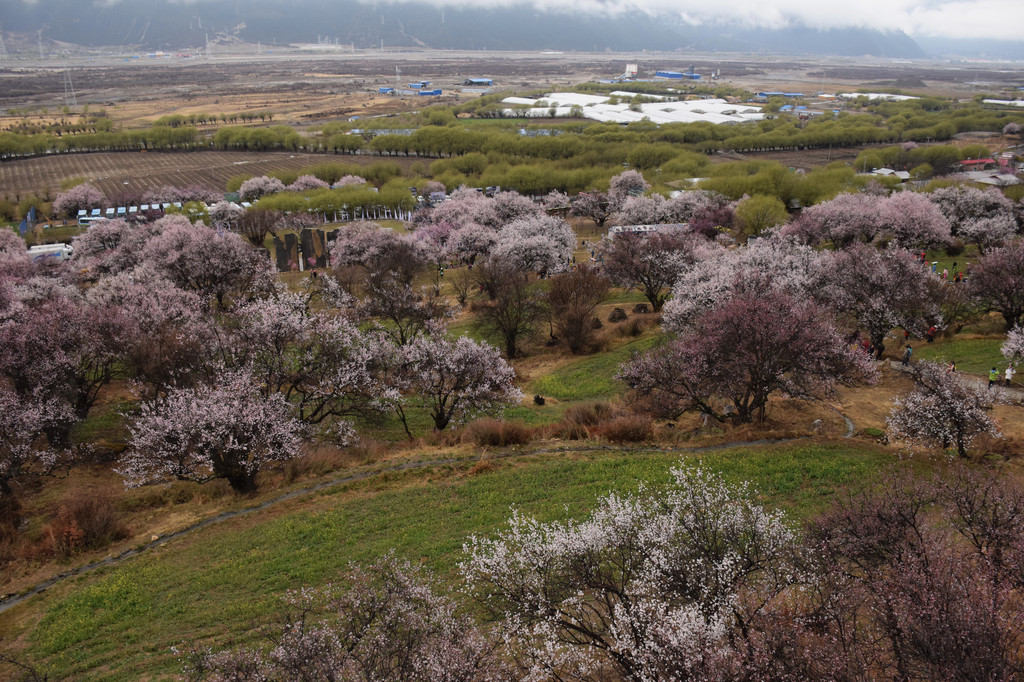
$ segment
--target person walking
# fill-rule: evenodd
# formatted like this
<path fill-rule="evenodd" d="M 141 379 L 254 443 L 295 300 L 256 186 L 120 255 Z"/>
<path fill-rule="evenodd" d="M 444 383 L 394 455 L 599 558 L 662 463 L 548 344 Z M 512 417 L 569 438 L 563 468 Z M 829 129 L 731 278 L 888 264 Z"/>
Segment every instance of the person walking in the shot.
<path fill-rule="evenodd" d="M 1008 388 L 1011 385 L 1012 379 L 1016 372 L 1012 364 L 1009 364 L 1006 369 L 1004 373 L 1005 380 L 1005 384 Z"/>
<path fill-rule="evenodd" d="M 992 367 L 989 373 L 989 379 L 988 388 L 990 388 L 999 381 L 999 373 L 996 367 Z"/>
<path fill-rule="evenodd" d="M 909 363 L 913 350 L 911 345 L 907 344 L 902 357 L 902 365 L 907 366 Z"/>
<path fill-rule="evenodd" d="M 951 361 L 948 365 L 947 368 L 947 372 L 948 374 L 952 374 L 956 373 L 956 365 L 955 361 Z"/>

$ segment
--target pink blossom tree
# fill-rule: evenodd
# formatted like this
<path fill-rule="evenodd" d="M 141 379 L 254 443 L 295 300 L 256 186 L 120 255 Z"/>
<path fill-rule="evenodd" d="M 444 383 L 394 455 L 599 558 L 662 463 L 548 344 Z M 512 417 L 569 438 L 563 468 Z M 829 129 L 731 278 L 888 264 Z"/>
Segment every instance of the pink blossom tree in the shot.
<path fill-rule="evenodd" d="M 660 347 L 638 356 L 622 367 L 619 374 L 638 400 L 670 418 L 687 411 L 699 411 L 719 421 L 764 423 L 769 398 L 778 392 L 802 400 L 822 400 L 832 395 L 837 385 L 874 379 L 874 371 L 863 356 L 850 349 L 832 325 L 826 312 L 812 303 L 802 303 L 764 281 L 751 280 L 738 293 L 701 316 L 673 340 Z"/>
<path fill-rule="evenodd" d="M 245 211 L 241 206 L 227 201 L 221 201 L 210 206 L 208 212 L 211 222 L 215 225 L 236 225 L 239 219 L 244 215 Z"/>
<path fill-rule="evenodd" d="M 968 222 L 961 226 L 959 230 L 959 236 L 965 242 L 977 245 L 980 256 L 990 249 L 1005 245 L 1015 237 L 1017 224 L 1012 212 L 1008 212 L 976 219 Z"/>
<path fill-rule="evenodd" d="M 76 420 L 67 402 L 45 398 L 34 392 L 24 396 L 0 385 L 0 412 L 4 415 L 0 422 L 0 533 L 6 530 L 14 531 L 18 527 L 20 518 L 20 505 L 16 496 L 15 483 L 25 477 L 51 474 L 66 455 L 46 441 L 47 434 L 65 430 L 66 426 Z"/>
<path fill-rule="evenodd" d="M 570 197 L 565 193 L 558 190 L 553 190 L 545 195 L 541 203 L 544 210 L 550 212 L 567 212 L 570 207 Z"/>
<path fill-rule="evenodd" d="M 331 185 L 310 174 L 305 174 L 300 176 L 292 183 L 286 187 L 286 191 L 297 192 L 302 192 L 323 189 L 328 189 Z"/>
<path fill-rule="evenodd" d="M 175 480 L 207 481 L 217 478 L 225 478 L 236 492 L 249 493 L 256 489 L 258 473 L 299 455 L 299 423 L 291 417 L 288 404 L 280 394 L 267 395 L 261 392 L 251 371 L 242 370 L 220 372 L 215 384 L 173 389 L 162 399 L 141 403 L 130 425 L 131 439 L 117 469 L 129 487 Z"/>
<path fill-rule="evenodd" d="M 880 219 L 885 230 L 891 234 L 895 243 L 906 248 L 932 248 L 948 244 L 951 240 L 951 231 L 949 222 L 938 207 L 926 194 L 909 191 L 893 193 L 884 203 L 881 209 Z"/>
<path fill-rule="evenodd" d="M 693 233 L 677 229 L 666 229 L 647 234 L 627 232 L 617 234 L 601 243 L 602 270 L 616 285 L 629 289 L 638 289 L 644 294 L 655 312 L 660 311 L 679 275 L 689 266 L 694 264 L 705 247 L 705 240 Z"/>
<path fill-rule="evenodd" d="M 952 234 L 969 243 L 977 243 L 981 252 L 992 246 L 996 246 L 1012 238 L 1016 230 L 1013 202 L 997 189 L 982 190 L 964 185 L 955 185 L 938 189 L 931 193 L 932 201 L 937 204 L 950 223 Z"/>
<path fill-rule="evenodd" d="M 665 208 L 667 222 L 687 223 L 692 231 L 709 238 L 715 236 L 719 229 L 730 229 L 733 225 L 735 216 L 731 203 L 727 196 L 717 192 L 702 190 L 682 191 L 667 201 Z"/>
<path fill-rule="evenodd" d="M 543 211 L 543 207 L 527 197 L 513 191 L 500 191 L 493 198 L 494 208 L 499 226 L 503 226 L 516 220 L 530 218 L 540 215 Z"/>
<path fill-rule="evenodd" d="M 816 296 L 821 301 L 847 318 L 851 324 L 864 329 L 880 355 L 885 337 L 893 328 L 900 327 L 920 336 L 931 326 L 941 323 L 941 292 L 938 279 L 907 251 L 902 249 L 881 250 L 865 244 L 857 244 L 829 255 Z"/>
<path fill-rule="evenodd" d="M 460 188 L 451 194 L 449 198 L 435 207 L 424 207 L 417 211 L 413 221 L 415 228 L 413 233 L 416 239 L 428 245 L 436 253 L 448 258 L 461 258 L 471 262 L 479 254 L 476 250 L 476 241 L 463 238 L 449 245 L 449 238 L 455 234 L 467 235 L 471 234 L 494 235 L 501 225 L 495 201 L 472 189 Z M 464 252 L 461 245 L 467 245 L 471 247 L 469 252 Z"/>
<path fill-rule="evenodd" d="M 132 225 L 122 220 L 105 220 L 92 225 L 88 231 L 76 237 L 73 242 L 72 266 L 84 279 L 94 281 L 102 277 L 132 270 L 144 261 L 146 253 L 146 243 L 161 232 L 168 223 L 187 219 L 180 217 L 162 218 L 154 222 L 140 225 Z"/>
<path fill-rule="evenodd" d="M 650 185 L 639 171 L 630 169 L 616 175 L 610 180 L 608 196 L 610 204 L 615 211 L 619 210 L 627 197 L 639 195 L 650 189 Z"/>
<path fill-rule="evenodd" d="M 477 342 L 467 337 L 450 340 L 445 335 L 443 327 L 434 326 L 428 332 L 415 338 L 400 350 L 400 357 L 409 392 L 414 402 L 421 403 L 429 412 L 437 430 L 443 430 L 454 420 L 460 420 L 476 414 L 493 412 L 509 404 L 516 404 L 523 396 L 514 383 L 514 370 L 501 356 L 499 351 L 485 342 Z M 400 411 L 400 417 L 404 418 L 404 412 Z"/>
<path fill-rule="evenodd" d="M 360 176 L 350 174 L 341 177 L 337 182 L 331 186 L 334 188 L 363 185 L 367 184 L 366 179 Z"/>
<path fill-rule="evenodd" d="M 685 265 L 678 274 L 671 298 L 664 306 L 663 324 L 667 330 L 674 332 L 683 330 L 698 317 L 728 299 L 747 282 L 767 283 L 771 286 L 798 298 L 813 298 L 822 266 L 822 254 L 812 248 L 798 244 L 790 239 L 775 236 L 755 240 L 738 249 L 724 249 L 710 242 L 694 251 L 693 263 Z"/>
<path fill-rule="evenodd" d="M 121 373 L 128 328 L 123 311 L 114 306 L 95 305 L 74 288 L 46 279 L 35 278 L 16 285 L 13 291 L 21 304 L 0 321 L 0 377 L 23 399 L 64 405 L 78 420 L 86 417 L 102 388 Z M 67 435 L 67 428 L 47 434 L 52 442 L 62 444 Z"/>
<path fill-rule="evenodd" d="M 31 275 L 36 268 L 28 254 L 25 241 L 11 230 L 0 229 L 0 278 L 13 278 L 22 279 Z"/>
<path fill-rule="evenodd" d="M 800 579 L 795 560 L 800 554 L 798 538 L 781 513 L 759 507 L 749 487 L 728 485 L 718 476 L 700 468 L 680 466 L 672 470 L 673 483 L 656 493 L 643 490 L 635 495 L 609 494 L 585 519 L 544 523 L 514 512 L 506 529 L 489 538 L 471 537 L 461 571 L 482 606 L 499 620 L 500 633 L 521 666 L 524 679 L 729 679 L 744 666 L 759 619 L 786 599 L 785 590 Z"/>
<path fill-rule="evenodd" d="M 611 218 L 613 225 L 632 225 L 659 224 L 667 221 L 668 213 L 667 202 L 664 197 L 658 194 L 652 195 L 628 196 L 622 201 L 621 205 Z"/>
<path fill-rule="evenodd" d="M 383 228 L 377 223 L 366 221 L 354 221 L 338 228 L 330 253 L 332 266 L 341 268 L 359 266 L 372 273 L 395 273 L 399 280 L 406 284 L 411 284 L 415 277 L 422 272 L 429 262 L 429 253 L 421 241 Z"/>
<path fill-rule="evenodd" d="M 1011 679 L 1024 663 L 1020 654 L 1022 631 L 1017 601 L 1020 597 L 1019 573 L 1009 567 L 1019 556 L 1023 501 L 1019 490 L 1011 490 L 1005 479 L 955 469 L 942 472 L 945 479 L 932 484 L 899 476 L 887 475 L 877 488 L 845 499 L 811 525 L 809 537 L 820 557 L 819 584 L 812 597 L 818 605 L 813 622 L 822 639 L 843 656 L 841 674 L 832 679 L 886 678 L 907 679 Z"/>
<path fill-rule="evenodd" d="M 230 232 L 221 233 L 201 223 L 192 224 L 183 216 L 168 216 L 160 221 L 162 232 L 145 243 L 145 262 L 182 288 L 196 292 L 224 307 L 231 296 L 250 295 L 274 289 L 276 280 L 269 260 L 250 246 L 237 234 Z"/>
<path fill-rule="evenodd" d="M 999 312 L 1004 318 L 1006 331 L 1012 330 L 1019 322 L 1024 314 L 1024 242 L 1017 240 L 1002 248 L 991 251 L 981 258 L 972 270 L 967 282 L 971 292 L 986 310 Z"/>
<path fill-rule="evenodd" d="M 570 261 L 577 238 L 571 227 L 559 217 L 537 214 L 531 217 L 516 219 L 503 227 L 498 233 L 495 245 L 491 250 L 491 257 L 519 270 L 552 273 L 564 269 Z"/>
<path fill-rule="evenodd" d="M 56 215 L 75 216 L 79 210 L 85 210 L 104 207 L 107 198 L 97 189 L 89 183 L 82 183 L 66 191 L 58 193 L 53 203 L 53 210 Z"/>
<path fill-rule="evenodd" d="M 365 568 L 353 567 L 341 582 L 348 588 L 330 587 L 292 592 L 285 599 L 289 614 L 271 636 L 273 647 L 268 651 L 250 649 L 213 653 L 208 650 L 193 650 L 186 658 L 186 680 L 214 682 L 272 680 L 393 680 L 397 682 L 472 682 L 480 680 L 512 679 L 493 646 L 466 616 L 458 615 L 457 605 L 450 597 L 441 596 L 417 567 L 389 555 Z"/>
<path fill-rule="evenodd" d="M 103 278 L 86 292 L 86 298 L 96 310 L 116 310 L 124 324 L 122 361 L 128 365 L 135 380 L 145 387 L 140 392 L 147 398 L 163 395 L 169 386 L 190 385 L 197 377 L 204 374 L 214 358 L 218 329 L 203 300 L 196 293 L 182 289 L 166 278 L 144 267 Z"/>
<path fill-rule="evenodd" d="M 891 438 L 903 440 L 911 444 L 929 446 L 936 445 L 944 449 L 954 447 L 961 458 L 966 458 L 968 449 L 975 438 L 984 433 L 998 438 L 1000 434 L 989 414 L 993 404 L 993 391 L 967 382 L 957 374 L 949 372 L 941 364 L 924 361 L 913 365 L 915 389 L 904 397 L 895 400 L 893 409 L 887 418 L 887 427 Z"/>
<path fill-rule="evenodd" d="M 781 234 L 794 237 L 802 243 L 813 245 L 829 242 L 839 248 L 855 241 L 872 242 L 884 229 L 881 210 L 884 203 L 877 197 L 861 193 L 843 193 L 830 200 L 805 208 L 797 219 L 783 226 Z"/>
<path fill-rule="evenodd" d="M 239 189 L 239 195 L 243 201 L 254 201 L 264 196 L 284 191 L 285 187 L 282 181 L 276 178 L 265 176 L 257 176 L 243 182 Z"/>
<path fill-rule="evenodd" d="M 395 349 L 382 334 L 361 329 L 344 316 L 327 311 L 315 312 L 307 299 L 298 294 L 281 292 L 273 298 L 258 299 L 237 306 L 225 320 L 226 334 L 224 354 L 241 366 L 247 367 L 267 398 L 280 393 L 297 418 L 310 426 L 335 423 L 336 432 L 346 438 L 351 432 L 350 424 L 339 420 L 387 411 L 400 401 L 401 381 L 397 378 Z"/>
<path fill-rule="evenodd" d="M 570 215 L 578 217 L 584 217 L 592 219 L 599 228 L 603 228 L 607 220 L 614 212 L 610 204 L 607 193 L 590 191 L 592 192 L 582 192 L 573 197 L 570 203 Z"/>

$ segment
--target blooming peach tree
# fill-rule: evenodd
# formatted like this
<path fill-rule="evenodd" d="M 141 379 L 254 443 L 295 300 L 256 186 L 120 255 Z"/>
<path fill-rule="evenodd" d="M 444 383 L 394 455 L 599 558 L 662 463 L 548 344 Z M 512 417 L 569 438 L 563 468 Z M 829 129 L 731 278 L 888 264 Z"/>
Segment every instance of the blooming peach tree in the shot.
<path fill-rule="evenodd" d="M 514 383 L 514 370 L 501 356 L 500 351 L 485 342 L 478 342 L 464 336 L 454 340 L 449 339 L 440 325 L 432 325 L 427 332 L 418 336 L 400 349 L 400 358 L 411 399 L 422 404 L 428 410 L 437 430 L 443 430 L 454 420 L 460 420 L 473 415 L 492 412 L 507 405 L 519 403 L 523 396 Z"/>
<path fill-rule="evenodd" d="M 525 679 L 607 679 L 608 675 L 627 680 L 716 679 L 733 665 L 740 669 L 747 649 L 745 639 L 752 623 L 801 578 L 796 566 L 798 538 L 781 513 L 758 506 L 749 487 L 728 485 L 721 477 L 698 467 L 680 466 L 672 470 L 672 483 L 655 495 L 644 489 L 635 495 L 608 495 L 586 519 L 544 523 L 514 511 L 507 529 L 488 537 L 471 537 L 460 570 L 482 606 L 499 619 L 500 634 L 524 669 Z"/>
<path fill-rule="evenodd" d="M 987 389 L 971 383 L 937 363 L 921 362 L 914 365 L 913 372 L 916 387 L 909 394 L 894 401 L 894 407 L 887 418 L 887 426 L 890 437 L 921 446 L 938 446 L 943 449 L 954 448 L 960 457 L 964 458 L 973 441 L 982 434 L 998 437 L 1000 432 L 989 414 L 995 400 L 999 399 L 1001 392 L 998 388 Z"/>
<path fill-rule="evenodd" d="M 234 490 L 241 493 L 251 492 L 257 488 L 257 475 L 263 470 L 277 466 L 299 454 L 299 423 L 290 414 L 289 406 L 282 395 L 261 393 L 252 371 L 242 370 L 220 372 L 215 383 L 199 385 L 193 388 L 173 388 L 162 398 L 142 403 L 129 426 L 131 437 L 117 469 L 129 487 L 180 480 L 203 482 L 219 478 L 226 479 Z"/>

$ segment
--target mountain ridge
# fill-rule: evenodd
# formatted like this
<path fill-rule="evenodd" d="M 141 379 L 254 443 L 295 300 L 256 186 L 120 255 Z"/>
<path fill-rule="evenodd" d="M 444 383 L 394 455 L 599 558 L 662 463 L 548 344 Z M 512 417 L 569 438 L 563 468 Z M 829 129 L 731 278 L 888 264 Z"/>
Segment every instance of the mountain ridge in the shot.
<path fill-rule="evenodd" d="M 50 0 L 27 4 L 19 0 L 0 0 L 4 32 L 39 33 L 39 38 L 85 46 L 128 45 L 142 49 L 174 50 L 203 46 L 209 37 L 223 36 L 264 43 L 310 43 L 325 39 L 362 48 L 385 46 L 452 49 L 611 51 L 665 51 L 746 52 L 913 58 L 926 56 L 918 44 L 904 33 L 855 28 L 820 30 L 798 25 L 777 29 L 755 29 L 726 24 L 690 25 L 677 16 L 654 15 L 638 11 L 613 17 L 538 10 L 525 6 L 509 8 L 441 8 L 425 3 L 368 5 L 354 0 L 307 0 L 287 6 L 271 0 L 182 5 L 162 0 L 122 0 L 115 4 L 98 6 L 78 0 Z"/>

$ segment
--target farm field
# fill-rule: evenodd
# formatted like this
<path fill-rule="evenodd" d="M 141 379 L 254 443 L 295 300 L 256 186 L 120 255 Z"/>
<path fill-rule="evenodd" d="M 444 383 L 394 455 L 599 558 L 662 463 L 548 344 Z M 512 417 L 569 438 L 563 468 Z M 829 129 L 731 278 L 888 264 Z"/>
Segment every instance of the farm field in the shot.
<path fill-rule="evenodd" d="M 360 155 L 314 155 L 283 152 L 226 152 L 201 151 L 180 153 L 148 152 L 105 152 L 51 156 L 16 160 L 0 164 L 0 191 L 13 195 L 49 189 L 52 193 L 58 191 L 62 181 L 82 177 L 110 197 L 126 191 L 143 192 L 168 185 L 183 186 L 198 184 L 223 190 L 229 178 L 240 174 L 263 175 L 276 171 L 297 169 L 324 161 L 329 161 L 362 166 L 381 161 L 380 157 Z M 415 159 L 389 156 L 388 161 L 407 168 Z"/>

